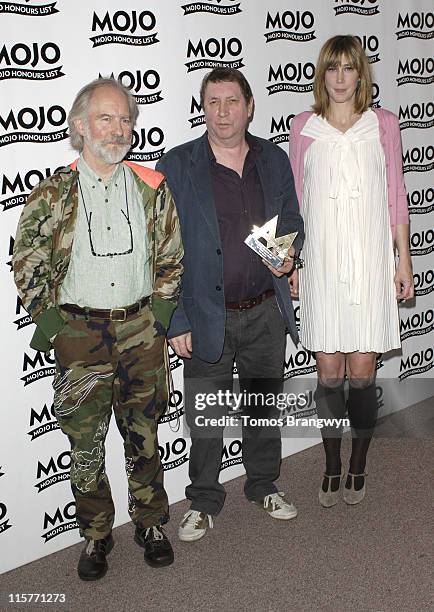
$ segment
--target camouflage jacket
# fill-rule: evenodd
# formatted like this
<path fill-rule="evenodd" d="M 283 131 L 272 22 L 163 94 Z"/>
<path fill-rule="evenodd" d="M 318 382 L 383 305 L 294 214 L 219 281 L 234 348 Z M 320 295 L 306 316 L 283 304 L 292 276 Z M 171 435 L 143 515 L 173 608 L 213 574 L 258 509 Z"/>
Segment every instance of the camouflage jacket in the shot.
<path fill-rule="evenodd" d="M 15 282 L 24 307 L 38 326 L 31 343 L 32 348 L 47 351 L 50 347 L 49 338 L 53 337 L 64 324 L 57 307 L 60 287 L 66 275 L 70 260 L 77 214 L 78 198 L 76 162 L 70 166 L 63 168 L 36 186 L 29 196 L 21 214 L 16 235 L 12 261 Z M 173 199 L 162 174 L 134 163 L 124 162 L 132 169 L 141 195 L 147 221 L 147 237 L 149 248 L 149 263 L 153 280 L 152 308 L 157 319 L 166 327 L 177 301 L 182 265 L 183 250 L 178 218 Z"/>

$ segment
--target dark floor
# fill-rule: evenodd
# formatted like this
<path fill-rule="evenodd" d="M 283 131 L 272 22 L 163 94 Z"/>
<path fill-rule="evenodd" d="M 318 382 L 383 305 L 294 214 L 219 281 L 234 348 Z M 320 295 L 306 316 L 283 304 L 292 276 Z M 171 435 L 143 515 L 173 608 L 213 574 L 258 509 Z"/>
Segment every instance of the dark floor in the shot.
<path fill-rule="evenodd" d="M 67 604 L 62 609 L 58 604 L 47 605 L 42 609 L 78 611 L 119 611 L 220 612 L 228 610 L 242 612 L 353 612 L 418 612 L 434 610 L 432 540 L 433 533 L 432 472 L 434 453 L 432 438 L 411 436 L 406 438 L 376 438 L 372 443 L 369 456 L 367 497 L 359 506 L 349 507 L 342 501 L 332 509 L 324 509 L 317 503 L 317 492 L 323 469 L 323 452 L 320 444 L 286 459 L 282 463 L 280 487 L 298 507 L 299 516 L 290 522 L 273 520 L 259 508 L 244 499 L 242 491 L 243 476 L 228 483 L 226 504 L 214 527 L 201 541 L 189 544 L 180 542 L 176 536 L 177 526 L 188 506 L 185 501 L 173 505 L 167 531 L 175 550 L 175 564 L 168 568 L 152 569 L 143 563 L 142 551 L 133 543 L 133 528 L 130 523 L 114 530 L 115 547 L 109 558 L 109 571 L 104 579 L 96 583 L 82 583 L 76 575 L 76 564 L 82 545 L 77 545 L 0 576 L 0 592 L 66 593 Z M 424 432 L 421 424 L 431 422 L 432 407 L 432 403 L 424 405 L 423 411 L 416 407 L 401 417 L 418 424 L 417 431 Z M 343 456 L 347 461 L 350 441 L 347 437 L 344 441 Z M 30 608 L 3 605 L 2 610 Z"/>

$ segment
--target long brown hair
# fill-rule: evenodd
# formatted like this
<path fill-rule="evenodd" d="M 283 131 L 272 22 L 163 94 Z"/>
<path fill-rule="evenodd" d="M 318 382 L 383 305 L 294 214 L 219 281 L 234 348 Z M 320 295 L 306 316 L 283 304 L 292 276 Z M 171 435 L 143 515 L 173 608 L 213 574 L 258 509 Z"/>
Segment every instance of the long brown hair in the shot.
<path fill-rule="evenodd" d="M 313 90 L 315 102 L 312 108 L 315 113 L 323 117 L 327 116 L 330 104 L 328 93 L 325 86 L 325 74 L 329 67 L 339 65 L 343 54 L 351 66 L 357 70 L 359 77 L 359 82 L 355 93 L 354 108 L 355 113 L 361 114 L 368 109 L 372 99 L 372 80 L 370 68 L 368 60 L 361 44 L 355 36 L 349 35 L 337 35 L 327 40 L 321 49 L 317 62 L 314 81 Z"/>

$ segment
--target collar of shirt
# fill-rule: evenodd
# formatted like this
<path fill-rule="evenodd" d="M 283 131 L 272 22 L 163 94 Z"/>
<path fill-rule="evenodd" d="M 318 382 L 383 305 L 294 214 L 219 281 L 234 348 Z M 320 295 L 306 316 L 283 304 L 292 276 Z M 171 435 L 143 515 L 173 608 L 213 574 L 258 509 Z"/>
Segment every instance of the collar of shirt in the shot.
<path fill-rule="evenodd" d="M 77 165 L 77 169 L 80 176 L 80 181 L 85 183 L 88 188 L 99 188 L 106 193 L 110 193 L 114 187 L 118 187 L 122 176 L 122 163 L 118 164 L 109 179 L 105 182 L 94 172 L 86 162 L 82 154 L 81 153 Z"/>
<path fill-rule="evenodd" d="M 245 136 L 246 141 L 249 147 L 248 155 L 251 160 L 255 162 L 259 154 L 262 149 L 262 145 L 260 144 L 259 140 L 246 131 Z M 208 154 L 210 163 L 217 163 L 216 158 L 213 151 L 208 138 L 208 134 L 206 131 L 206 141 Z"/>

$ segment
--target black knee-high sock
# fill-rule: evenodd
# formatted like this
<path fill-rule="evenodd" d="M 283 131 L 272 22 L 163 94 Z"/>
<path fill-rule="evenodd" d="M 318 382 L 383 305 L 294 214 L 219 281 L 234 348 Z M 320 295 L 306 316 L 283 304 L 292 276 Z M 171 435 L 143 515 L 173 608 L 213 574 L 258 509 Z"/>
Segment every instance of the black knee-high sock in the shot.
<path fill-rule="evenodd" d="M 346 410 L 343 383 L 333 386 L 325 386 L 318 382 L 315 396 L 318 418 L 337 419 L 341 419 L 345 416 Z M 342 426 L 327 426 L 320 429 L 321 431 L 326 458 L 326 474 L 331 475 L 337 475 L 341 473 L 341 459 L 340 454 L 342 434 Z M 339 479 L 333 479 L 331 483 L 332 490 L 337 490 L 339 486 Z M 328 483 L 324 480 L 323 485 L 323 491 L 327 490 Z"/>
<path fill-rule="evenodd" d="M 352 385 L 350 380 L 350 385 L 348 399 L 348 414 L 352 429 L 352 450 L 349 471 L 355 474 L 362 474 L 365 469 L 367 452 L 371 441 L 377 418 L 378 405 L 375 382 L 365 387 Z"/>

